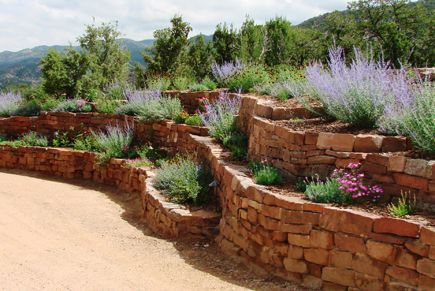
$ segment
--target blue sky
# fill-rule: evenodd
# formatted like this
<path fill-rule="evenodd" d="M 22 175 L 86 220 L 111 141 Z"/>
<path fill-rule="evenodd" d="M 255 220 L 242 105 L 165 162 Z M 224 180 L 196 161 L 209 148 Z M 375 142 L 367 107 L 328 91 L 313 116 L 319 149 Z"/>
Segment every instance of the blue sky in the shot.
<path fill-rule="evenodd" d="M 306 1 L 300 0 L 192 0 L 188 1 L 172 0 L 28 0 L 0 0 L 0 51 L 9 50 L 14 51 L 39 45 L 68 44 L 74 44 L 77 37 L 83 33 L 84 25 L 92 23 L 94 18 L 96 23 L 113 21 L 117 20 L 123 36 L 137 40 L 152 38 L 152 32 L 156 29 L 168 26 L 169 20 L 174 14 L 181 14 L 193 27 L 193 35 L 201 32 L 207 34 L 212 33 L 216 25 L 221 22 L 234 23 L 238 28 L 244 20 L 245 15 L 249 15 L 261 24 L 275 16 L 284 16 L 293 23 L 297 24 L 306 19 L 329 11 L 346 9 L 347 0 L 310 0 Z"/>

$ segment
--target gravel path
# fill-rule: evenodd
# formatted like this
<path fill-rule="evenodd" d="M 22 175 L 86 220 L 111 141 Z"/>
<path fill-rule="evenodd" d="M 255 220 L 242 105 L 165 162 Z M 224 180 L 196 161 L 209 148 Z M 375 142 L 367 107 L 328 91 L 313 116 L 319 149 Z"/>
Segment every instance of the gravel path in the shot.
<path fill-rule="evenodd" d="M 268 290 L 295 289 L 286 283 L 257 276 L 222 255 L 213 242 L 193 240 L 177 241 L 166 240 L 153 235 L 145 226 L 136 224 L 139 217 L 139 203 L 136 196 L 124 196 L 111 192 L 108 188 L 78 181 L 72 184 L 30 173 L 4 170 L 0 172 L 0 290 L 38 290 L 42 289 L 85 290 L 244 290 L 249 289 Z"/>

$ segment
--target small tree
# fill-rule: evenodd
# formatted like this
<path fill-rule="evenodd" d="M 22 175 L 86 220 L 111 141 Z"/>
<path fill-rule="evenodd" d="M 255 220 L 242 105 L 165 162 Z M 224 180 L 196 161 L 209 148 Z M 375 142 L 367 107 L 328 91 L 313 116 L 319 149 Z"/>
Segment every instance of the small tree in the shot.
<path fill-rule="evenodd" d="M 255 24 L 255 21 L 251 18 L 247 17 L 241 28 L 240 33 L 240 58 L 246 63 L 260 63 L 262 60 L 264 52 L 264 26 Z"/>
<path fill-rule="evenodd" d="M 196 77 L 199 80 L 203 78 L 209 74 L 211 66 L 213 62 L 213 58 L 212 54 L 213 48 L 211 43 L 206 43 L 204 35 L 201 34 L 196 37 L 192 39 L 188 51 L 188 55 L 187 62 L 189 66 L 190 66 Z"/>
<path fill-rule="evenodd" d="M 293 52 L 295 48 L 295 33 L 290 22 L 284 18 L 280 17 L 275 18 L 270 20 L 266 23 L 265 28 L 266 35 L 267 41 L 265 57 L 265 63 L 270 66 L 289 63 Z"/>
<path fill-rule="evenodd" d="M 213 35 L 213 45 L 215 53 L 216 62 L 219 64 L 236 60 L 239 56 L 239 52 L 240 44 L 237 31 L 233 26 L 228 26 L 225 22 L 222 26 L 222 24 L 217 25 L 216 29 Z"/>
<path fill-rule="evenodd" d="M 155 43 L 151 53 L 143 52 L 144 60 L 148 65 L 148 70 L 154 73 L 161 73 L 163 74 L 175 72 L 181 61 L 181 57 L 186 51 L 188 44 L 188 36 L 192 28 L 187 22 L 184 22 L 181 16 L 174 16 L 171 20 L 172 27 L 158 30 L 154 32 Z"/>

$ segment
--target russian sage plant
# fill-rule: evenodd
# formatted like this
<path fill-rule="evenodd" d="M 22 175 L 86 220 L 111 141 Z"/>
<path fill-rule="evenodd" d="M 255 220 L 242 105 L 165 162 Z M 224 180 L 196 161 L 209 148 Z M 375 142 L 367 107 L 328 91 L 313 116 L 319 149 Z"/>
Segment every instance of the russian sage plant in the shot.
<path fill-rule="evenodd" d="M 224 84 L 227 79 L 245 68 L 245 66 L 239 59 L 236 60 L 232 62 L 226 62 L 221 65 L 217 63 L 212 64 L 211 70 L 214 77 L 220 84 Z"/>
<path fill-rule="evenodd" d="M 231 96 L 226 92 L 222 92 L 217 100 L 212 104 L 207 98 L 203 102 L 204 111 L 200 112 L 200 116 L 203 123 L 209 130 L 210 135 L 215 138 L 222 142 L 235 131 L 235 115 L 237 115 L 240 107 L 241 98 L 237 95 L 235 96 Z"/>
<path fill-rule="evenodd" d="M 66 100 L 58 104 L 52 111 L 57 112 L 91 112 L 92 110 L 91 105 L 88 104 L 85 100 L 81 99 L 75 99 L 73 100 Z"/>
<path fill-rule="evenodd" d="M 99 152 L 101 153 L 100 158 L 100 162 L 105 162 L 112 157 L 117 158 L 122 158 L 128 156 L 130 149 L 131 144 L 133 140 L 134 134 L 133 130 L 128 124 L 124 127 L 116 126 L 107 126 L 105 131 L 101 131 L 97 133 L 93 133 L 93 137 L 95 141 L 95 144 Z"/>
<path fill-rule="evenodd" d="M 13 92 L 7 92 L 5 93 L 0 93 L 0 116 L 9 116 L 13 115 L 18 108 L 19 106 L 20 101 L 22 100 L 21 95 Z"/>
<path fill-rule="evenodd" d="M 377 62 L 370 58 L 365 58 L 359 50 L 355 49 L 355 57 L 348 67 L 341 48 L 334 48 L 329 50 L 329 56 L 328 69 L 323 68 L 319 63 L 314 63 L 307 67 L 306 72 L 306 76 L 309 83 L 316 91 L 316 96 L 323 105 L 327 114 L 357 127 L 370 128 L 377 127 L 380 119 L 384 113 L 385 106 L 389 103 L 394 102 L 399 99 L 405 99 L 410 98 L 407 89 L 406 73 L 401 71 L 393 74 L 388 65 L 382 61 Z"/>

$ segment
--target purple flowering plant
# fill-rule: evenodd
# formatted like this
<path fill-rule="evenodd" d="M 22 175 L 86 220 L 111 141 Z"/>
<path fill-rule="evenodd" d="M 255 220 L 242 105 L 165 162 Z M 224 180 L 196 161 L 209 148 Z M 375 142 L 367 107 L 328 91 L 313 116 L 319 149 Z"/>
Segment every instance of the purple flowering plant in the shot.
<path fill-rule="evenodd" d="M 211 69 L 214 77 L 220 84 L 224 84 L 227 79 L 245 68 L 245 66 L 238 58 L 234 61 L 226 62 L 220 65 L 221 64 L 216 63 L 212 64 Z"/>
<path fill-rule="evenodd" d="M 365 199 L 371 199 L 374 203 L 379 199 L 381 194 L 383 193 L 383 189 L 378 185 L 368 185 L 365 180 L 365 174 L 361 170 L 361 163 L 350 163 L 346 169 L 337 169 L 333 171 L 332 177 L 338 181 L 339 185 L 339 190 L 350 196 L 352 200 L 357 201 Z"/>
<path fill-rule="evenodd" d="M 22 98 L 20 94 L 12 92 L 8 92 L 4 93 L 0 92 L 0 116 L 9 116 L 11 115 L 18 109 L 20 101 L 22 100 Z"/>

